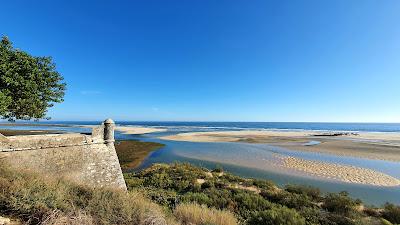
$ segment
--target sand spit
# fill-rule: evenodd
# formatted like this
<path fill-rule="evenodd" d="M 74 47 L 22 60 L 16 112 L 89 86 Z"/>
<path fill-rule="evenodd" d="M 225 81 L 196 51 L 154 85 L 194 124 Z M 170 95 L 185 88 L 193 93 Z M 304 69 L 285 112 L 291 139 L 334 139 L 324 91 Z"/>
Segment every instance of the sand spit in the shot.
<path fill-rule="evenodd" d="M 286 168 L 296 170 L 308 174 L 325 178 L 330 179 L 336 180 L 348 183 L 352 183 L 377 186 L 384 186 L 388 187 L 400 185 L 400 180 L 386 174 L 369 169 L 359 167 L 344 165 L 323 162 L 308 160 L 292 157 L 283 157 L 283 163 Z"/>
<path fill-rule="evenodd" d="M 163 132 L 167 130 L 168 129 L 154 128 L 138 126 L 116 126 L 114 130 L 119 131 L 124 134 L 144 134 L 158 132 Z M 77 125 L 78 127 L 87 128 L 91 128 L 96 127 L 98 126 L 90 125 Z"/>
<path fill-rule="evenodd" d="M 161 139 L 168 140 L 180 141 L 201 142 L 231 142 L 244 141 L 248 138 L 273 137 L 305 137 L 313 135 L 318 134 L 317 132 L 294 132 L 264 131 L 252 131 L 245 130 L 241 131 L 227 131 L 205 132 L 196 132 L 182 133 L 175 135 L 161 137 Z"/>
<path fill-rule="evenodd" d="M 162 132 L 166 131 L 166 129 L 156 128 L 143 127 L 137 126 L 117 126 L 115 129 L 118 131 L 122 132 L 124 134 L 144 134 L 158 132 Z"/>
<path fill-rule="evenodd" d="M 304 131 L 249 131 L 244 130 L 242 131 L 229 131 L 207 132 L 200 132 L 182 133 L 175 135 L 161 137 L 161 139 L 177 141 L 202 142 L 235 142 L 258 143 L 262 143 L 297 151 L 303 151 L 324 153 L 342 156 L 346 156 L 393 161 L 400 161 L 400 133 L 380 132 L 350 132 L 352 133 L 340 132 L 345 135 L 331 135 L 336 133 L 334 132 Z M 319 143 L 314 145 L 306 145 L 311 142 Z"/>
<path fill-rule="evenodd" d="M 318 137 L 331 138 L 349 140 L 354 140 L 362 142 L 365 141 L 369 143 L 380 144 L 387 144 L 388 141 L 392 145 L 400 145 L 400 133 L 390 132 L 342 132 L 337 136 L 333 135 L 329 137 L 329 132 L 315 131 L 264 131 L 244 130 L 242 131 L 226 131 L 204 132 L 198 132 L 180 133 L 180 134 L 162 137 L 162 139 L 169 140 L 185 141 L 196 142 L 225 142 L 246 141 L 246 139 L 253 139 L 257 142 L 257 139 L 276 137 L 297 138 L 320 138 Z"/>

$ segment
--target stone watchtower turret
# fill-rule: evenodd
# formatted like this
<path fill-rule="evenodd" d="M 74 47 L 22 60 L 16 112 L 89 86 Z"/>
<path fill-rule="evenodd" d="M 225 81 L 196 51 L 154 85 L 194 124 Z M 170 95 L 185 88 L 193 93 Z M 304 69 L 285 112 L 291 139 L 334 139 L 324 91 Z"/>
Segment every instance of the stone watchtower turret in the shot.
<path fill-rule="evenodd" d="M 107 119 L 103 122 L 104 124 L 104 138 L 105 144 L 110 145 L 114 145 L 115 140 L 114 137 L 115 122 L 111 119 Z"/>

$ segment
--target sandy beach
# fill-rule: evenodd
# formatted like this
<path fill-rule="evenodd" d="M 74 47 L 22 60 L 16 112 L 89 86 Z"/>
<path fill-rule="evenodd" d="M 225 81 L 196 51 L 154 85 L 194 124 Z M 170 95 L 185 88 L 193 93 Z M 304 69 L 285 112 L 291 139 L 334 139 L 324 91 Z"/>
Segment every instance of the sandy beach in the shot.
<path fill-rule="evenodd" d="M 166 129 L 156 128 L 145 127 L 139 126 L 117 126 L 116 125 L 115 130 L 120 132 L 124 134 L 130 134 L 135 135 L 152 133 L 157 132 L 161 132 L 166 131 Z M 77 125 L 78 127 L 91 128 L 95 127 L 96 126 L 90 125 Z"/>
<path fill-rule="evenodd" d="M 314 131 L 245 131 L 229 131 L 207 132 L 193 132 L 161 137 L 160 139 L 178 141 L 203 142 L 236 142 L 259 143 L 263 143 L 298 151 L 304 151 L 317 152 L 345 156 L 394 161 L 400 161 L 400 133 L 367 132 L 349 133 L 342 135 L 335 136 L 331 133 Z M 311 141 L 317 141 L 319 144 L 311 145 L 307 145 Z"/>
<path fill-rule="evenodd" d="M 137 126 L 118 126 L 114 129 L 118 131 L 119 131 L 124 134 L 144 134 L 156 132 L 161 132 L 166 131 L 166 129 L 156 128 L 143 127 Z"/>

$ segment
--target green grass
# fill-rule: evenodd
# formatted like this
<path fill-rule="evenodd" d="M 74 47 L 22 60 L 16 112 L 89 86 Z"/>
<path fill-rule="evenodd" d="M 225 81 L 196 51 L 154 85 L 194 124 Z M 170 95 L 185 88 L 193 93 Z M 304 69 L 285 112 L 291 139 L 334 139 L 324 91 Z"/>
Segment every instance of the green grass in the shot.
<path fill-rule="evenodd" d="M 123 140 L 119 141 L 116 141 L 115 146 L 119 160 L 121 165 L 121 169 L 126 172 L 135 168 L 139 166 L 144 159 L 152 152 L 164 146 L 163 144 L 151 142 L 144 142 L 133 140 Z"/>

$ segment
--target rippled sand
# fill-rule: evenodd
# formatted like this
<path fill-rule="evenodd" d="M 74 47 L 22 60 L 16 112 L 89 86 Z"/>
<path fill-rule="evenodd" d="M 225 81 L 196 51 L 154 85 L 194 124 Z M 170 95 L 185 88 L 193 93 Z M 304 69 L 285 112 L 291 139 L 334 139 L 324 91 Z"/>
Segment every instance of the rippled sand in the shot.
<path fill-rule="evenodd" d="M 344 165 L 323 162 L 308 160 L 292 157 L 283 157 L 283 165 L 287 168 L 313 175 L 344 182 L 351 183 L 370 185 L 379 186 L 400 186 L 400 180 L 386 174 L 376 171 L 369 169 L 359 167 Z"/>

